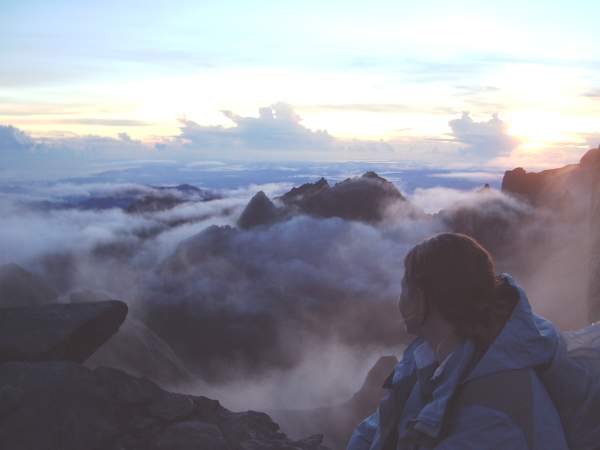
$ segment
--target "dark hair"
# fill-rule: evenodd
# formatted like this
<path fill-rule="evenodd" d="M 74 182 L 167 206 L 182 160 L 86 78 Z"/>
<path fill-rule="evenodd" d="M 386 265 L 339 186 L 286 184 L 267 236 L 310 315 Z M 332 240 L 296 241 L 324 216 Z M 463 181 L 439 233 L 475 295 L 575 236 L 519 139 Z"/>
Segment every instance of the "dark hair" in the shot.
<path fill-rule="evenodd" d="M 432 306 L 447 320 L 454 326 L 455 331 L 460 337 L 472 339 L 482 352 L 486 349 L 501 330 L 518 300 L 518 292 L 502 278 L 496 275 L 494 263 L 490 253 L 471 237 L 457 233 L 441 233 L 430 238 L 415 246 L 405 257 L 405 281 L 409 287 L 418 287 L 423 291 L 426 304 Z"/>

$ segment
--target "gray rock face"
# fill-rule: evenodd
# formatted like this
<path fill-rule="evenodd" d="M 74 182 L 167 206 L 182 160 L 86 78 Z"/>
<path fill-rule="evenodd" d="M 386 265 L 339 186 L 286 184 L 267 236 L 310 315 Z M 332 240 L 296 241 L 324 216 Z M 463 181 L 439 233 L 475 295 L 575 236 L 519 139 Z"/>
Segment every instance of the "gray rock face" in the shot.
<path fill-rule="evenodd" d="M 56 304 L 26 307 L 0 309 L 0 362 L 15 361 L 36 361 L 65 360 L 82 362 L 115 333 L 126 317 L 128 309 L 125 303 L 118 301 L 109 301 L 83 304 Z"/>
<path fill-rule="evenodd" d="M 39 363 L 6 363 L 0 365 L 0 400 L 8 399 L 0 409 L 0 448 L 14 450 L 80 450 L 84 449 L 113 450 L 209 450 L 268 449 L 325 450 L 318 436 L 296 442 L 289 440 L 266 414 L 249 411 L 234 413 L 222 407 L 217 401 L 202 397 L 168 393 L 146 379 L 132 377 L 116 369 L 100 368 L 91 370 L 72 362 L 43 362 Z"/>

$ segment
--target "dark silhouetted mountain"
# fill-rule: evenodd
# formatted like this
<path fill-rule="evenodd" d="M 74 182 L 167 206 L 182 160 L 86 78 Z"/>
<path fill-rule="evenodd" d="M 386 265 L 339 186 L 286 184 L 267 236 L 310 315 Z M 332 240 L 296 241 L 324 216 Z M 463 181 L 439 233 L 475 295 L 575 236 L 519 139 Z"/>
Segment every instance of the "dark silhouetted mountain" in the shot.
<path fill-rule="evenodd" d="M 348 178 L 332 187 L 322 178 L 314 184 L 306 184 L 287 193 L 279 198 L 284 205 L 297 209 L 299 212 L 319 217 L 338 217 L 349 220 L 355 220 L 369 222 L 376 222 L 382 219 L 385 207 L 393 202 L 406 200 L 394 185 L 370 170 L 359 177 Z"/>
<path fill-rule="evenodd" d="M 102 210 L 117 208 L 133 214 L 158 212 L 171 209 L 183 203 L 192 202 L 202 202 L 222 198 L 219 194 L 187 184 L 173 186 L 139 186 L 139 188 L 130 188 L 117 191 L 108 195 L 99 195 L 93 194 L 86 196 L 68 196 L 52 201 L 42 201 L 27 203 L 31 208 L 44 210 L 61 209 Z"/>
<path fill-rule="evenodd" d="M 306 336 L 316 336 L 320 339 L 335 338 L 350 345 L 362 345 L 366 342 L 398 343 L 400 339 L 396 320 L 397 308 L 393 299 L 386 301 L 377 296 L 378 287 L 389 283 L 385 276 L 359 284 L 360 290 L 351 283 L 332 283 L 330 273 L 336 271 L 345 272 L 346 268 L 321 265 L 326 244 L 336 245 L 329 239 L 319 239 L 316 244 L 301 241 L 285 240 L 290 233 L 283 228 L 259 228 L 248 231 L 228 226 L 212 226 L 180 243 L 172 255 L 164 260 L 151 290 L 144 298 L 144 322 L 172 347 L 190 369 L 207 380 L 222 380 L 244 374 L 255 376 L 269 369 L 287 369 L 298 364 Z M 312 228 L 316 225 L 316 219 L 305 216 L 299 219 L 298 226 Z M 350 230 L 355 225 L 338 221 L 331 232 Z M 365 314 L 373 319 L 358 329 L 352 324 L 364 320 Z M 349 260 L 348 275 L 359 273 L 369 278 L 370 271 L 353 272 Z M 295 236 L 310 236 L 311 231 L 303 232 Z M 271 241 L 283 241 L 270 248 Z"/>
<path fill-rule="evenodd" d="M 220 198 L 220 196 L 207 190 L 203 190 L 188 184 L 184 184 L 172 187 L 161 186 L 152 188 L 159 194 L 149 194 L 135 200 L 124 209 L 129 213 L 149 213 L 167 210 L 171 209 L 183 203 L 192 202 L 208 201 Z"/>
<path fill-rule="evenodd" d="M 0 306 L 27 306 L 51 303 L 57 299 L 58 295 L 57 291 L 47 282 L 42 278 L 27 271 L 16 264 L 11 263 L 0 266 Z"/>
<path fill-rule="evenodd" d="M 185 202 L 185 201 L 177 197 L 165 196 L 156 197 L 148 195 L 134 201 L 125 208 L 125 211 L 129 213 L 149 213 L 167 210 L 171 209 Z"/>
<path fill-rule="evenodd" d="M 267 225 L 275 222 L 283 216 L 283 212 L 276 207 L 263 191 L 260 191 L 254 195 L 240 216 L 237 223 L 240 228 L 247 229 L 260 225 Z"/>
<path fill-rule="evenodd" d="M 295 187 L 275 200 L 283 206 L 277 207 L 262 191 L 253 197 L 240 217 L 238 224 L 241 228 L 250 228 L 260 225 L 266 225 L 289 218 L 298 214 L 305 214 L 321 218 L 338 217 L 343 219 L 370 222 L 377 222 L 383 219 L 386 207 L 396 202 L 405 202 L 406 200 L 394 184 L 379 176 L 375 172 L 369 171 L 358 177 L 347 178 L 331 187 L 324 178 L 320 178 L 317 182 L 304 184 L 299 187 Z"/>
<path fill-rule="evenodd" d="M 600 170 L 600 148 L 588 151 L 580 160 L 579 164 L 572 164 L 559 168 L 546 170 L 539 172 L 528 172 L 519 167 L 505 172 L 502 182 L 502 190 L 523 199 L 536 206 L 546 206 L 554 209 L 571 206 L 575 202 L 586 200 L 593 189 L 591 185 L 595 174 Z"/>
<path fill-rule="evenodd" d="M 477 193 L 483 197 L 480 202 L 458 202 L 432 216 L 440 220 L 445 230 L 466 234 L 473 237 L 491 251 L 494 256 L 500 257 L 512 250 L 507 244 L 513 240 L 519 229 L 531 216 L 531 211 L 522 204 L 502 197 L 486 195 L 492 192 L 485 188 Z"/>
<path fill-rule="evenodd" d="M 287 205 L 300 205 L 307 199 L 313 197 L 321 192 L 321 191 L 330 189 L 330 186 L 325 178 L 321 177 L 316 183 L 306 183 L 298 187 L 294 187 L 285 194 L 280 197 L 280 200 Z"/>

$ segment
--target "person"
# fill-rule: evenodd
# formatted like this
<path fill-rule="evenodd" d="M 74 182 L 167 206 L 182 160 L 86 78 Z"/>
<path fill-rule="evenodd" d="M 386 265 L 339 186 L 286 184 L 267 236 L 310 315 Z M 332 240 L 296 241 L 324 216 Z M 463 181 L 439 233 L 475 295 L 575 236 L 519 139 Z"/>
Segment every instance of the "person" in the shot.
<path fill-rule="evenodd" d="M 466 235 L 455 233 L 443 233 L 434 236 L 415 246 L 406 256 L 399 307 L 406 331 L 417 337 L 405 350 L 402 358 L 384 384 L 388 391 L 375 412 L 360 423 L 351 436 L 346 450 L 418 450 L 425 449 L 448 450 L 485 450 L 489 449 L 534 450 L 561 450 L 569 448 L 561 417 L 540 374 L 555 364 L 555 357 L 562 341 L 561 334 L 552 323 L 534 314 L 523 290 L 509 273 L 496 275 L 492 257 L 480 244 Z M 560 382 L 554 387 L 560 391 Z"/>

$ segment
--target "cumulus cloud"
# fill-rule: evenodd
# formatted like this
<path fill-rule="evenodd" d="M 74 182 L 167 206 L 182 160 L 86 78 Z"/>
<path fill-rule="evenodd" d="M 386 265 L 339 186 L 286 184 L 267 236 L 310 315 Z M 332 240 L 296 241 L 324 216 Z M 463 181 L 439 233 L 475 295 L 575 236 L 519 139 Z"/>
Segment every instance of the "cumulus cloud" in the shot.
<path fill-rule="evenodd" d="M 230 111 L 223 111 L 224 115 L 233 122 L 234 126 L 230 127 L 216 126 L 206 126 L 187 120 L 182 120 L 181 134 L 177 137 L 191 148 L 202 149 L 237 149 L 278 151 L 293 150 L 321 150 L 331 148 L 335 139 L 325 131 L 313 131 L 301 124 L 301 118 L 290 105 L 283 103 L 277 103 L 269 106 L 260 108 L 258 117 L 246 117 L 238 115 Z"/>
<path fill-rule="evenodd" d="M 72 135 L 49 138 L 34 138 L 24 131 L 12 126 L 0 126 L 0 172 L 4 180 L 51 179 L 79 175 L 84 175 L 99 169 L 100 165 L 112 161 L 141 161 L 156 160 L 164 157 L 151 146 L 137 140 L 132 139 L 125 133 L 120 133 L 116 138 L 105 136 L 86 135 L 82 136 Z"/>
<path fill-rule="evenodd" d="M 465 156 L 479 160 L 490 160 L 497 157 L 509 155 L 519 144 L 519 140 L 509 135 L 507 128 L 507 124 L 499 118 L 495 113 L 490 120 L 477 122 L 472 119 L 468 112 L 464 112 L 460 118 L 451 120 L 449 123 L 454 139 L 465 146 L 463 150 Z"/>
<path fill-rule="evenodd" d="M 0 153 L 20 151 L 33 147 L 34 143 L 30 136 L 24 132 L 15 127 L 11 126 L 0 125 Z"/>
<path fill-rule="evenodd" d="M 259 108 L 258 117 L 241 116 L 231 111 L 222 112 L 234 125 L 229 127 L 202 125 L 189 120 L 181 120 L 180 134 L 170 141 L 159 144 L 158 148 L 163 150 L 183 148 L 189 152 L 196 151 L 202 154 L 218 157 L 229 156 L 244 159 L 252 158 L 263 159 L 271 158 L 320 160 L 351 159 L 391 159 L 397 156 L 394 145 L 383 140 L 342 139 L 331 135 L 325 130 L 313 130 L 303 125 L 302 120 L 291 105 L 281 102 Z"/>
<path fill-rule="evenodd" d="M 235 161 L 252 160 L 294 160 L 333 161 L 346 160 L 377 161 L 407 159 L 422 161 L 435 161 L 439 164 L 456 163 L 456 144 L 464 146 L 462 153 L 473 161 L 484 162 L 509 153 L 519 142 L 507 134 L 506 124 L 496 116 L 486 122 L 475 122 L 466 112 L 461 118 L 450 121 L 453 139 L 412 138 L 387 140 L 367 140 L 334 137 L 325 130 L 315 130 L 307 127 L 291 105 L 280 102 L 259 109 L 257 116 L 243 116 L 230 111 L 222 111 L 231 122 L 231 126 L 215 126 L 202 124 L 189 120 L 181 120 L 180 132 L 176 136 L 160 138 L 154 145 L 133 139 L 125 132 L 118 133 L 116 137 L 88 135 L 70 135 L 47 138 L 35 138 L 12 126 L 0 126 L 0 169 L 5 177 L 14 179 L 62 177 L 72 175 L 84 175 L 101 169 L 103 165 L 116 161 L 122 163 L 158 160 L 169 158 L 179 162 L 196 162 L 200 158 Z M 128 126 L 134 124 L 117 120 L 109 124 Z"/>

